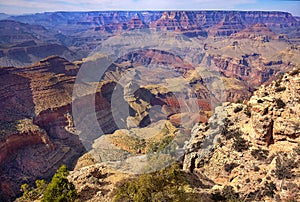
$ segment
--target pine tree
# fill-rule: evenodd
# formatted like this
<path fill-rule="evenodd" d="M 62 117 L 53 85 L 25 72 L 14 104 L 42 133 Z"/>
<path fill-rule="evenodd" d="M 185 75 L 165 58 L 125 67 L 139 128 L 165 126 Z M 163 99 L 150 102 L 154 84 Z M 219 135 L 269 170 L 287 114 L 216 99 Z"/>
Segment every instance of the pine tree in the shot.
<path fill-rule="evenodd" d="M 62 165 L 57 171 L 55 175 L 53 176 L 52 180 L 47 187 L 43 197 L 42 202 L 69 202 L 74 201 L 77 197 L 77 193 L 74 184 L 68 181 L 67 177 L 69 172 L 68 171 L 66 166 Z"/>

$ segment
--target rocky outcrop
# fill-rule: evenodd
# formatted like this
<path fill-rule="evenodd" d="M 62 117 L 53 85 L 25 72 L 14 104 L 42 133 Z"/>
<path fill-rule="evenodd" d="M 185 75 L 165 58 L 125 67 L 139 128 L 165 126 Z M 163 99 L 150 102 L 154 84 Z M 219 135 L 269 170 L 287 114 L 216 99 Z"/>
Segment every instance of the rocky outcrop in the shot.
<path fill-rule="evenodd" d="M 178 117 L 170 117 L 175 114 L 180 117 L 179 113 L 184 113 L 188 111 L 186 108 L 186 101 L 195 97 L 200 99 L 196 99 L 195 103 L 201 112 L 201 121 L 207 120 L 207 115 L 202 112 L 211 110 L 211 99 L 207 90 L 200 81 L 202 79 L 198 77 L 189 82 L 189 78 L 195 69 L 193 65 L 186 62 L 180 57 L 174 54 L 164 51 L 152 49 L 147 50 L 134 51 L 127 54 L 116 60 L 108 69 L 104 74 L 103 79 L 106 80 L 112 80 L 120 83 L 124 82 L 123 86 L 119 89 L 125 99 L 119 98 L 120 106 L 125 106 L 124 103 L 130 108 L 130 117 L 122 117 L 122 119 L 127 120 L 128 124 L 124 123 L 129 127 L 145 127 L 151 123 L 149 115 L 152 107 L 160 107 L 159 111 L 154 110 L 157 115 L 166 119 L 171 119 L 175 122 L 180 125 Z M 165 81 L 166 80 L 172 81 L 173 78 L 175 82 L 182 82 L 182 85 L 177 85 L 171 89 Z M 155 72 L 161 76 L 159 77 L 154 77 L 151 75 Z M 184 89 L 189 88 L 194 89 L 194 93 L 190 90 L 184 91 Z M 131 82 L 126 83 L 129 78 Z M 187 112 L 184 116 L 189 116 Z M 179 80 L 174 79 L 177 77 Z"/>
<path fill-rule="evenodd" d="M 223 186 L 232 186 L 235 191 L 239 193 L 241 198 L 245 200 L 263 201 L 282 200 L 300 200 L 300 194 L 294 191 L 299 189 L 299 166 L 300 160 L 299 155 L 300 135 L 299 120 L 300 70 L 295 69 L 284 75 L 281 80 L 274 81 L 271 85 L 263 86 L 253 94 L 249 102 L 243 104 L 225 103 L 220 107 L 215 108 L 216 113 L 212 116 L 207 124 L 195 125 L 192 131 L 192 137 L 187 146 L 187 152 L 184 158 L 183 169 L 189 172 L 202 174 L 217 184 L 212 189 L 218 189 Z"/>
<path fill-rule="evenodd" d="M 11 153 L 15 153 L 16 152 L 20 149 L 29 145 L 45 144 L 46 145 L 50 147 L 53 146 L 53 145 L 46 133 L 42 129 L 35 131 L 26 131 L 21 133 L 13 134 L 9 135 L 7 138 L 3 139 L 0 143 L 0 153 L 1 151 L 0 158 L 0 164 L 1 164 L 9 157 Z"/>
<path fill-rule="evenodd" d="M 110 168 L 103 164 L 95 164 L 84 167 L 78 168 L 70 173 L 68 177 L 69 180 L 74 183 L 79 196 L 80 200 L 85 201 L 101 201 L 105 202 L 111 201 L 111 197 L 114 191 L 117 184 L 124 180 L 128 179 L 130 176 L 119 171 L 114 170 Z"/>
<path fill-rule="evenodd" d="M 109 33 L 113 33 L 118 32 L 125 30 L 143 29 L 149 28 L 148 27 L 138 16 L 134 16 L 132 19 L 126 22 L 116 23 L 109 24 L 105 24 L 100 27 L 97 27 L 93 29 L 96 31 L 104 31 Z"/>

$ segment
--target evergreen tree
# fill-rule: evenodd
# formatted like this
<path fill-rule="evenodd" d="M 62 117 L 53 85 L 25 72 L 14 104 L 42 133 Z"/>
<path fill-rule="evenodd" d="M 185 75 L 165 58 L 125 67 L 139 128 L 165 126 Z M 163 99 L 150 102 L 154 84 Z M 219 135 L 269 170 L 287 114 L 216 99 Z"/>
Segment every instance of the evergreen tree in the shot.
<path fill-rule="evenodd" d="M 53 177 L 52 180 L 47 187 L 43 197 L 42 202 L 69 202 L 74 201 L 77 197 L 77 193 L 74 184 L 68 181 L 67 177 L 69 172 L 68 173 L 67 167 L 64 165 L 58 169 L 56 173 Z"/>

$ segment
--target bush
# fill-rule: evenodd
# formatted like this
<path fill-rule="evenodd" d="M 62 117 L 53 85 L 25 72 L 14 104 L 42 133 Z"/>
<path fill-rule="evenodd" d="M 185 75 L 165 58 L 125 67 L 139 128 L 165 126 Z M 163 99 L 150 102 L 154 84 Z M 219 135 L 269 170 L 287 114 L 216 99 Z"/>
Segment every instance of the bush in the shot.
<path fill-rule="evenodd" d="M 238 136 L 234 138 L 234 140 L 233 147 L 236 151 L 241 152 L 248 149 L 249 147 L 249 146 L 246 140 L 240 136 Z"/>
<path fill-rule="evenodd" d="M 294 149 L 293 147 L 293 151 L 297 153 L 299 156 L 300 154 L 300 144 L 299 142 L 298 147 L 297 145 Z"/>
<path fill-rule="evenodd" d="M 251 117 L 251 113 L 248 107 L 246 109 L 245 107 L 244 114 L 246 115 L 250 118 Z"/>
<path fill-rule="evenodd" d="M 225 171 L 230 173 L 234 168 L 238 166 L 238 164 L 234 163 L 228 163 L 230 164 L 225 164 L 224 169 Z"/>
<path fill-rule="evenodd" d="M 274 198 L 275 191 L 277 190 L 276 185 L 272 182 L 267 182 L 266 181 L 265 186 L 262 192 L 262 196 L 268 196 Z"/>
<path fill-rule="evenodd" d="M 234 191 L 232 186 L 226 186 L 221 190 L 219 190 L 212 194 L 212 195 L 211 199 L 215 201 L 220 201 L 237 202 L 242 201 L 239 196 L 239 194 Z"/>
<path fill-rule="evenodd" d="M 279 98 L 277 99 L 275 99 L 276 104 L 279 109 L 282 108 L 283 108 L 287 105 L 281 100 L 283 99 Z"/>
<path fill-rule="evenodd" d="M 243 110 L 243 106 L 238 106 L 234 108 L 234 113 L 237 113 Z"/>
<path fill-rule="evenodd" d="M 45 191 L 47 186 L 47 182 L 44 180 L 35 180 L 36 188 L 31 187 L 27 184 L 26 183 L 21 185 L 21 190 L 23 193 L 21 199 L 33 201 L 38 199 L 42 196 Z"/>
<path fill-rule="evenodd" d="M 251 151 L 251 155 L 256 159 L 259 160 L 263 160 L 267 159 L 268 155 L 269 155 L 269 151 L 267 150 L 263 150 L 265 149 L 257 148 L 259 149 L 254 149 Z"/>
<path fill-rule="evenodd" d="M 228 129 L 224 127 L 222 131 L 222 135 L 224 135 L 226 139 L 227 140 L 231 140 L 229 139 L 241 137 L 243 133 L 242 132 L 242 131 L 238 129 L 232 130 L 226 130 Z"/>
<path fill-rule="evenodd" d="M 300 73 L 300 69 L 295 69 L 297 70 L 293 70 L 290 74 L 292 76 L 296 75 Z"/>
<path fill-rule="evenodd" d="M 276 158 L 276 164 L 275 173 L 276 177 L 280 180 L 287 178 L 290 179 L 293 175 L 292 169 L 296 167 L 297 166 L 293 159 L 289 159 L 285 156 L 281 156 L 281 155 Z"/>
<path fill-rule="evenodd" d="M 185 177 L 183 172 L 179 170 L 179 166 L 174 164 L 168 168 L 163 169 L 163 170 L 148 174 L 144 174 L 130 180 L 126 180 L 120 183 L 118 188 L 114 194 L 114 201 L 130 201 L 137 202 L 144 201 L 142 202 L 161 201 L 197 201 L 201 200 L 191 193 L 185 192 L 185 188 L 188 184 Z"/>
<path fill-rule="evenodd" d="M 286 87 L 282 86 L 284 87 L 277 87 L 275 90 L 275 92 L 281 92 L 286 90 Z"/>
<path fill-rule="evenodd" d="M 77 193 L 74 184 L 68 181 L 67 177 L 69 172 L 68 171 L 66 166 L 62 165 L 57 171 L 56 173 L 47 187 L 43 197 L 42 202 L 63 202 L 67 201 L 69 202 L 74 201 L 77 197 Z"/>

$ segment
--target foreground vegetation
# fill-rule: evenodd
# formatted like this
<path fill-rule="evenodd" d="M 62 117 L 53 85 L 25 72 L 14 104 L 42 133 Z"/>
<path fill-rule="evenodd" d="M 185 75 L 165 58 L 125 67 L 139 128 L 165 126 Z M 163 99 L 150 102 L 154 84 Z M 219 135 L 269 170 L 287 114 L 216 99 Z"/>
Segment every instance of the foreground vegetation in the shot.
<path fill-rule="evenodd" d="M 21 191 L 23 192 L 23 196 L 18 200 L 21 201 L 31 201 L 38 200 L 44 202 L 70 202 L 75 201 L 77 197 L 77 193 L 74 184 L 68 181 L 67 177 L 69 173 L 66 166 L 62 165 L 56 172 L 51 181 L 48 185 L 45 180 L 36 180 L 36 187 L 34 188 L 31 187 L 27 184 L 23 184 L 21 187 Z"/>

